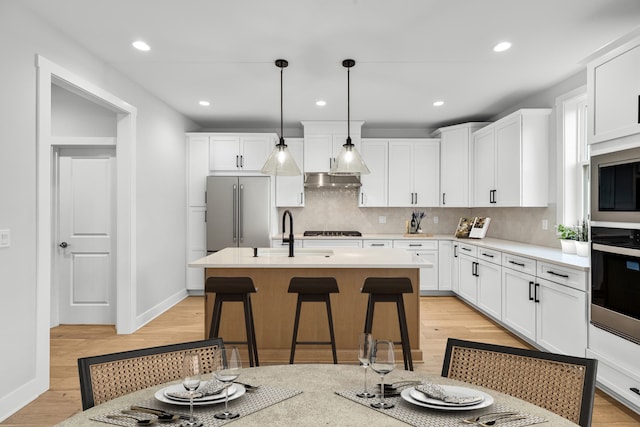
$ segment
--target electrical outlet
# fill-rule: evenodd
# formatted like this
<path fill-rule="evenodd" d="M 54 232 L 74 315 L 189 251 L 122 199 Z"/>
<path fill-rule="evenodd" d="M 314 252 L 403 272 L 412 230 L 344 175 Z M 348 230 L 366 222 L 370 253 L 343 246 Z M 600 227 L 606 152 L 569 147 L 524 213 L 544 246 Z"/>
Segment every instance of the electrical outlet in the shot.
<path fill-rule="evenodd" d="M 385 224 L 386 222 L 386 216 L 379 216 L 379 218 L 378 219 L 380 224 Z"/>
<path fill-rule="evenodd" d="M 544 219 L 542 221 L 542 230 L 548 230 L 548 220 Z"/>
<path fill-rule="evenodd" d="M 438 216 L 434 216 L 433 218 L 433 222 L 434 224 L 438 224 L 439 220 Z"/>

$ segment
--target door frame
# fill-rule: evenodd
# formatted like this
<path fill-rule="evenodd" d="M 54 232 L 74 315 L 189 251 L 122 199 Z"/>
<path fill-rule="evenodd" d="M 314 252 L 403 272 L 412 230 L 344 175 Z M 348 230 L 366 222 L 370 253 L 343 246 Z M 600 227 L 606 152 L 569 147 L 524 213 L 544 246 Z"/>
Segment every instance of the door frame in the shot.
<path fill-rule="evenodd" d="M 36 381 L 48 388 L 49 381 L 51 309 L 52 257 L 56 242 L 53 224 L 55 208 L 52 193 L 54 183 L 53 176 L 53 148 L 58 142 L 51 134 L 51 85 L 55 84 L 117 113 L 117 135 L 114 142 L 116 149 L 116 259 L 116 302 L 117 306 L 116 329 L 118 334 L 128 334 L 135 331 L 136 283 L 136 163 L 136 125 L 137 109 L 123 100 L 41 56 L 36 54 L 35 62 L 37 73 L 36 163 L 36 356 Z M 105 144 L 100 137 L 96 143 Z M 92 141 L 83 139 L 82 144 Z"/>

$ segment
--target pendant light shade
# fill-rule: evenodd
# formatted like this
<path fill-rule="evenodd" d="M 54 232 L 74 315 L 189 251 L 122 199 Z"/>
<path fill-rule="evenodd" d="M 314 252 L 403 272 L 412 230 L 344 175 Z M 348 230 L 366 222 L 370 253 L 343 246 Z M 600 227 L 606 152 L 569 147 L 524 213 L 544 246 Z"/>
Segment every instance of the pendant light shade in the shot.
<path fill-rule="evenodd" d="M 354 59 L 346 59 L 341 63 L 347 70 L 347 137 L 346 142 L 336 159 L 329 173 L 331 175 L 356 175 L 369 174 L 370 171 L 352 141 L 350 135 L 350 70 L 355 64 Z"/>
<path fill-rule="evenodd" d="M 275 176 L 294 176 L 301 175 L 301 172 L 287 148 L 283 134 L 283 71 L 288 65 L 288 61 L 281 59 L 275 60 L 275 65 L 280 68 L 280 94 L 281 118 L 280 122 L 281 126 L 280 138 L 278 143 L 270 154 L 261 170 L 263 174 Z"/>

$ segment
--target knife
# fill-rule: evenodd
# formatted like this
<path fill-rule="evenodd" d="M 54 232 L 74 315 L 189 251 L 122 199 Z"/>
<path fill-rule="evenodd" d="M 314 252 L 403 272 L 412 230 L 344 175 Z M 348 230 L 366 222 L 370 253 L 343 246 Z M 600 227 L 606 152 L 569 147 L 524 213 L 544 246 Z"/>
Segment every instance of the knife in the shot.
<path fill-rule="evenodd" d="M 181 419 L 184 420 L 188 420 L 190 416 L 186 415 L 183 415 L 175 414 L 162 410 L 155 409 L 153 408 L 149 408 L 140 406 L 132 405 L 130 409 L 134 411 L 135 411 L 152 414 L 157 415 L 161 415 L 168 416 L 172 417 L 176 415 Z"/>

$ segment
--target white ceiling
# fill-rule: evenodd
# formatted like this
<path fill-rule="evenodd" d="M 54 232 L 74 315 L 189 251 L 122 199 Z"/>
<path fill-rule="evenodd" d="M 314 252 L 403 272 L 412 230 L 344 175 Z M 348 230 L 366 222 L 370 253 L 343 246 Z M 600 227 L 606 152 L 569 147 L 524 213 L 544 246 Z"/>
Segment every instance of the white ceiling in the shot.
<path fill-rule="evenodd" d="M 441 125 L 491 118 L 527 98 L 585 69 L 585 59 L 607 44 L 640 26 L 640 0 L 158 0 L 24 0 L 34 11 L 103 60 L 205 128 L 255 127 L 279 129 L 280 116 L 280 70 L 273 64 L 276 58 L 288 59 L 289 67 L 284 70 L 284 125 L 298 127 L 301 120 L 347 120 L 347 78 L 341 60 L 352 57 L 357 63 L 351 72 L 351 119 L 365 121 L 365 127 L 431 129 Z M 514 47 L 500 55 L 491 48 L 501 40 L 509 40 Z M 131 42 L 143 38 L 152 48 L 144 54 L 131 47 Z M 197 105 L 202 98 L 211 101 L 210 108 Z M 328 104 L 321 109 L 314 103 L 323 98 Z M 434 109 L 432 102 L 441 99 L 446 104 Z"/>

